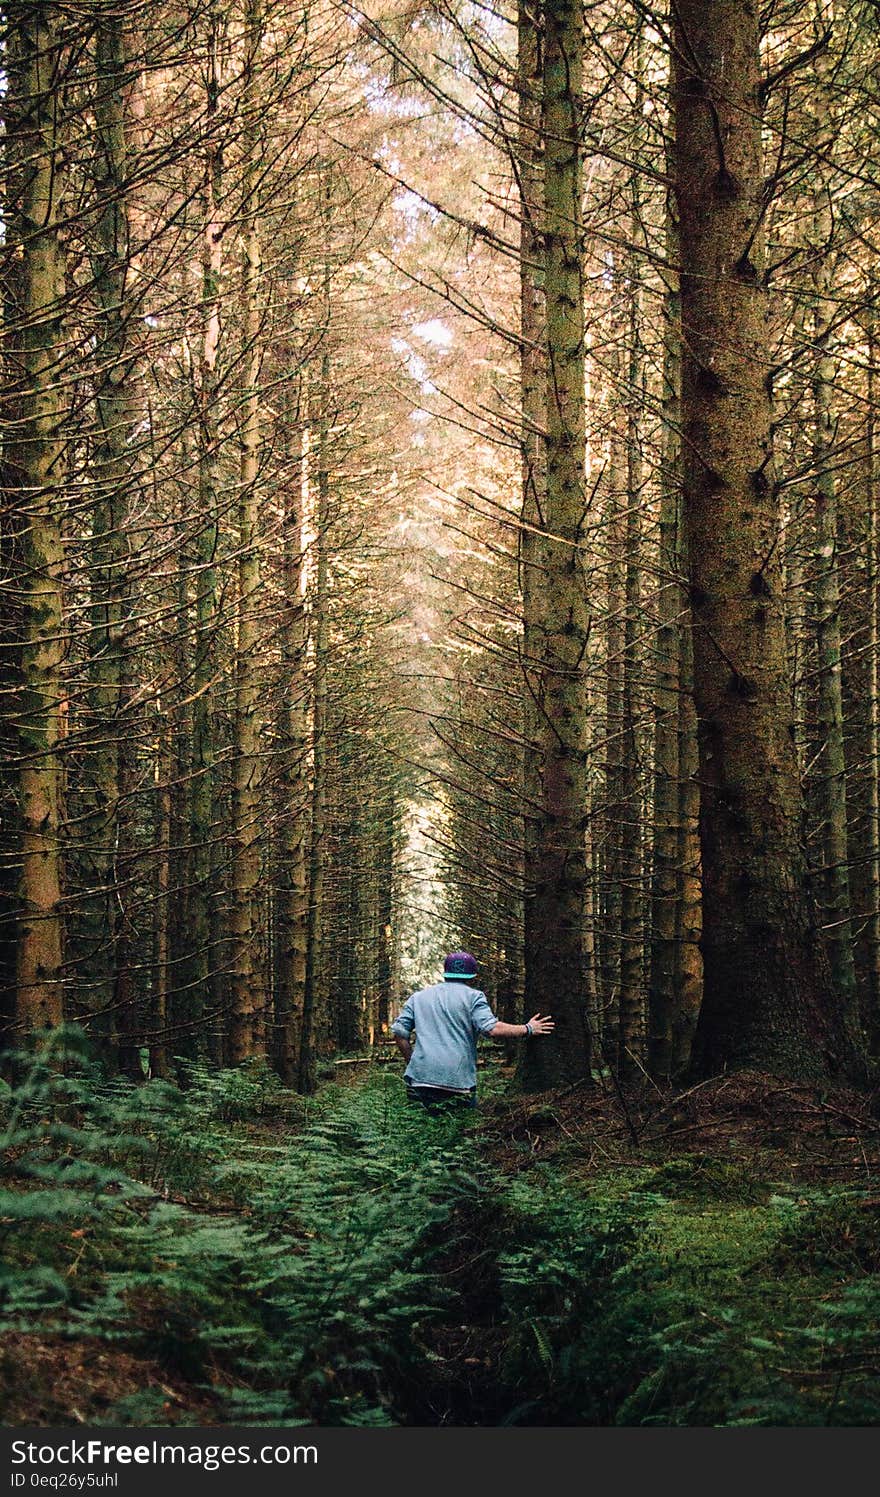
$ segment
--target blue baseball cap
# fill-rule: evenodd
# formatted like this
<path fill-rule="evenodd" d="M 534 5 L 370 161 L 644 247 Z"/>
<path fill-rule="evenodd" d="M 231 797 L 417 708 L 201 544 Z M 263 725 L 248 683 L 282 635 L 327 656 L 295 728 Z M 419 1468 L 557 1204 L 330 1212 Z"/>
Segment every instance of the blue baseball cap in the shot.
<path fill-rule="evenodd" d="M 467 951 L 457 951 L 446 956 L 444 964 L 444 979 L 449 980 L 459 980 L 466 981 L 476 976 L 478 968 L 477 960 Z"/>

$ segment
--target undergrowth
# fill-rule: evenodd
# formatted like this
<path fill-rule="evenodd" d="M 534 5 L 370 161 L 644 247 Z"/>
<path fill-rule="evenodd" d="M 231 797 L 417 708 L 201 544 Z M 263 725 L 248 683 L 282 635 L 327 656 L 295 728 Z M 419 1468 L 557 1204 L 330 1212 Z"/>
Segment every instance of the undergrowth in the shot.
<path fill-rule="evenodd" d="M 880 1231 L 864 1191 L 782 1188 L 729 1161 L 695 1155 L 605 1171 L 586 1182 L 539 1162 L 502 1177 L 481 1147 L 479 1119 L 470 1114 L 434 1117 L 408 1107 L 395 1076 L 379 1073 L 359 1085 L 331 1085 L 308 1103 L 283 1089 L 264 1067 L 221 1073 L 190 1065 L 178 1084 L 107 1082 L 68 1035 L 66 1060 L 20 1058 L 14 1089 L 3 1093 L 3 1178 L 0 1193 L 0 1330 L 97 1341 L 148 1358 L 187 1384 L 211 1401 L 217 1423 L 314 1424 L 488 1423 L 634 1425 L 871 1424 L 880 1418 Z M 147 1388 L 107 1409 L 107 1423 L 162 1423 L 161 1395 Z"/>

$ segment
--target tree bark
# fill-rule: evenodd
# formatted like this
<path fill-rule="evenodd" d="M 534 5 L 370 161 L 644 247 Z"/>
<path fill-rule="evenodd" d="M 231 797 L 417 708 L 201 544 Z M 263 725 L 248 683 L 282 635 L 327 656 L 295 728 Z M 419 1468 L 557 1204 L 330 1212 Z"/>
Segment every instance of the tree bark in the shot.
<path fill-rule="evenodd" d="M 303 531 L 303 413 L 307 402 L 304 374 L 300 376 L 291 422 L 290 483 L 284 487 L 284 501 L 282 665 L 282 756 L 279 780 L 279 883 L 277 905 L 276 1027 L 279 1074 L 288 1085 L 296 1080 L 300 1047 L 307 949 L 307 885 L 306 854 L 309 817 L 307 775 L 308 733 L 305 662 L 306 644 L 304 601 L 302 594 Z"/>
<path fill-rule="evenodd" d="M 24 312 L 25 260 L 21 251 L 23 168 L 29 151 L 22 131 L 27 109 L 21 60 L 21 34 L 10 12 L 5 44 L 6 87 L 3 108 L 2 150 L 5 264 L 2 287 L 2 404 L 0 481 L 6 520 L 0 533 L 3 575 L 12 581 L 24 573 L 23 535 L 27 522 L 23 497 L 25 491 L 23 405 L 24 373 L 21 343 Z M 6 705 L 0 723 L 0 850 L 0 1018 L 4 1043 L 11 1042 L 16 1008 L 16 973 L 20 901 L 22 828 L 20 814 L 18 747 L 22 678 L 21 674 L 22 602 L 13 586 L 4 586 L 0 595 L 0 687 Z"/>
<path fill-rule="evenodd" d="M 650 969 L 649 975 L 648 1058 L 650 1073 L 660 1082 L 670 1081 L 673 1067 L 673 1035 L 680 991 L 677 982 L 677 916 L 681 895 L 680 824 L 679 699 L 681 689 L 681 639 L 685 602 L 681 580 L 681 313 L 679 279 L 679 233 L 674 191 L 667 190 L 665 236 L 663 365 L 662 372 L 663 453 L 660 476 L 658 626 L 655 647 L 653 804 Z M 674 132 L 674 119 L 670 119 L 669 129 Z"/>
<path fill-rule="evenodd" d="M 834 216 L 826 163 L 834 144 L 829 131 L 827 75 L 830 60 L 826 49 L 816 62 L 816 138 L 824 143 L 823 160 L 818 163 L 812 226 L 813 252 L 813 432 L 812 455 L 816 534 L 813 562 L 813 590 L 817 656 L 817 732 L 819 755 L 816 771 L 815 801 L 820 829 L 821 866 L 815 883 L 826 934 L 826 946 L 844 1020 L 856 1042 L 859 1025 L 852 933 L 848 842 L 847 796 L 843 714 L 837 484 L 835 475 L 836 427 L 833 404 L 835 373 L 831 331 L 836 313 L 832 269 Z"/>
<path fill-rule="evenodd" d="M 316 443 L 316 532 L 315 543 L 316 556 L 312 619 L 313 673 L 312 702 L 312 807 L 307 874 L 307 908 L 306 953 L 298 1082 L 298 1091 L 307 1094 L 316 1090 L 316 1038 L 320 1016 L 320 998 L 327 800 L 327 660 L 329 621 L 328 617 L 329 429 L 330 361 L 326 345 L 321 357 L 321 372 L 316 397 L 317 410 L 313 425 Z M 327 275 L 326 314 L 329 318 L 329 279 Z"/>
<path fill-rule="evenodd" d="M 539 678 L 541 793 L 531 866 L 526 935 L 526 1008 L 554 1011 L 557 1033 L 552 1041 L 527 1047 L 521 1070 L 522 1083 L 532 1089 L 590 1077 L 590 1042 L 586 1010 L 587 964 L 585 929 L 587 765 L 585 657 L 590 631 L 581 547 L 585 514 L 584 306 L 583 302 L 581 93 L 583 81 L 583 15 L 579 0 L 551 0 L 545 5 L 542 110 L 543 130 L 547 345 L 547 466 L 545 512 L 535 542 L 542 573 L 543 604 L 535 632 L 536 670 Z"/>
<path fill-rule="evenodd" d="M 693 1041 L 703 996 L 702 919 L 702 879 L 699 828 L 700 791 L 698 778 L 699 754 L 696 712 L 693 693 L 693 637 L 690 627 L 683 627 L 680 638 L 680 684 L 678 726 L 678 893 L 676 902 L 674 991 L 676 995 L 672 1023 L 672 1078 L 677 1079 L 686 1075 L 691 1059 Z M 682 559 L 686 571 L 686 555 Z"/>
<path fill-rule="evenodd" d="M 749 0 L 680 0 L 674 23 L 676 159 L 682 266 L 684 506 L 694 627 L 694 694 L 698 719 L 705 990 L 695 1043 L 696 1069 L 702 1074 L 751 1065 L 789 1076 L 822 1075 L 830 1061 L 832 990 L 807 887 L 805 855 L 801 842 L 802 799 L 793 740 L 779 551 L 778 506 L 772 459 L 770 373 L 765 314 L 758 8 Z"/>
<path fill-rule="evenodd" d="M 260 751 L 259 599 L 261 581 L 259 539 L 260 505 L 260 450 L 262 431 L 260 376 L 262 362 L 260 288 L 261 258 L 257 179 L 259 140 L 258 61 L 262 30 L 260 0 L 248 0 L 243 44 L 246 50 L 242 104 L 246 127 L 243 177 L 242 238 L 243 366 L 245 378 L 242 400 L 238 518 L 239 530 L 234 732 L 232 890 L 233 968 L 231 978 L 230 1058 L 234 1064 L 265 1051 L 266 981 L 261 956 L 259 905 L 261 862 L 260 842 L 262 761 Z"/>
<path fill-rule="evenodd" d="M 377 996 L 376 1031 L 383 1037 L 389 1029 L 393 999 L 393 980 L 394 958 L 393 930 L 397 801 L 392 792 L 381 829 L 377 873 L 378 881 L 377 900 L 378 949 L 377 956 Z"/>
<path fill-rule="evenodd" d="M 521 909 L 523 961 L 532 919 L 532 894 L 528 886 L 529 871 L 534 855 L 541 798 L 541 683 L 538 621 L 544 584 L 538 553 L 538 534 L 546 509 L 546 310 L 541 229 L 543 218 L 543 152 L 541 128 L 541 100 L 543 89 L 541 39 L 537 14 L 538 0 L 520 0 L 518 14 L 517 88 L 518 114 L 516 165 L 519 192 L 520 370 L 521 528 L 519 534 L 519 584 L 523 623 L 520 663 L 523 692 L 523 852 L 519 873 L 525 890 Z"/>
<path fill-rule="evenodd" d="M 637 659 L 636 639 L 640 615 L 640 534 L 644 479 L 640 418 L 646 402 L 644 354 L 640 337 L 642 302 L 638 264 L 634 253 L 629 254 L 626 268 L 628 341 L 626 395 L 626 458 L 627 468 L 624 549 L 625 553 L 622 707 L 622 801 L 620 823 L 621 851 L 621 927 L 619 1063 L 621 1075 L 632 1079 L 642 1074 L 645 1045 L 645 1011 L 643 995 L 642 816 L 636 693 Z M 641 220 L 641 200 L 638 174 L 634 172 L 630 185 L 632 200 L 631 241 L 636 242 Z M 643 94 L 641 85 L 643 60 L 640 32 L 636 64 L 637 73 L 636 106 L 637 130 L 641 125 Z"/>
<path fill-rule="evenodd" d="M 129 78 L 122 16 L 100 10 L 96 32 L 95 179 L 98 202 L 96 245 L 93 261 L 100 330 L 97 353 L 101 375 L 96 393 L 97 426 L 92 463 L 95 490 L 91 542 L 90 696 L 93 720 L 88 814 L 83 828 L 89 889 L 87 901 L 87 937 L 94 956 L 85 966 L 89 986 L 88 1001 L 96 1032 L 115 1045 L 120 1027 L 117 985 L 126 915 L 119 868 L 121 819 L 119 814 L 123 760 L 127 751 L 124 712 L 131 670 L 126 671 L 130 560 L 126 520 L 134 478 L 131 436 L 134 427 L 132 325 L 136 310 L 131 285 L 129 213 L 126 197 L 128 158 L 126 131 L 126 92 Z"/>
<path fill-rule="evenodd" d="M 867 958 L 869 1004 L 866 1025 L 875 1050 L 880 1039 L 880 488 L 875 421 L 875 365 L 878 353 L 876 333 L 876 282 L 872 276 L 870 284 L 871 308 L 869 314 L 867 349 L 868 358 L 865 473 L 867 489 L 868 535 L 868 704 L 867 824 L 866 837 L 868 912 L 865 939 Z"/>
<path fill-rule="evenodd" d="M 9 19 L 15 28 L 22 83 L 21 127 L 24 157 L 21 223 L 24 264 L 22 311 L 22 508 L 24 513 L 22 599 L 22 689 L 19 737 L 22 842 L 21 907 L 18 941 L 16 1019 L 29 1031 L 58 1026 L 64 1017 L 62 881 L 62 774 L 58 748 L 62 736 L 64 637 L 62 509 L 66 479 L 65 394 L 60 369 L 64 355 L 63 306 L 65 287 L 65 256 L 61 232 L 63 167 L 62 108 L 66 56 L 60 10 L 38 0 L 30 6 L 15 6 Z"/>
<path fill-rule="evenodd" d="M 220 485 L 220 434 L 218 428 L 219 355 L 221 334 L 221 278 L 223 263 L 221 215 L 223 156 L 216 136 L 220 86 L 218 53 L 220 22 L 213 4 L 209 11 L 206 108 L 206 134 L 202 199 L 201 334 L 197 379 L 198 431 L 198 511 L 200 523 L 196 545 L 195 626 L 193 673 L 191 828 L 191 870 L 189 900 L 192 947 L 189 1018 L 198 1029 L 206 1005 L 218 1010 L 218 986 L 215 974 L 218 951 L 213 856 L 216 787 L 214 702 L 216 667 L 218 509 Z M 213 1045 L 216 1051 L 217 1019 L 212 1020 Z"/>

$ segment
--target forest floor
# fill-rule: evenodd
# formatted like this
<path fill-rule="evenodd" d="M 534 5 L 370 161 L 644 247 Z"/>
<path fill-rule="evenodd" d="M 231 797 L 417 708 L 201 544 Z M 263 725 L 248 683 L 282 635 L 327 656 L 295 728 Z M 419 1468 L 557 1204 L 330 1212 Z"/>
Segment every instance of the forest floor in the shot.
<path fill-rule="evenodd" d="M 396 1067 L 344 1066 L 308 1101 L 282 1090 L 267 1073 L 191 1071 L 184 1089 L 157 1082 L 139 1088 L 43 1075 L 9 1117 L 0 1217 L 3 1238 L 0 1418 L 5 1425 L 442 1424 L 872 1424 L 880 1421 L 880 1125 L 868 1098 L 744 1073 L 677 1092 L 575 1088 L 538 1097 L 517 1097 L 503 1065 L 484 1068 L 479 1112 L 434 1118 L 406 1104 Z"/>

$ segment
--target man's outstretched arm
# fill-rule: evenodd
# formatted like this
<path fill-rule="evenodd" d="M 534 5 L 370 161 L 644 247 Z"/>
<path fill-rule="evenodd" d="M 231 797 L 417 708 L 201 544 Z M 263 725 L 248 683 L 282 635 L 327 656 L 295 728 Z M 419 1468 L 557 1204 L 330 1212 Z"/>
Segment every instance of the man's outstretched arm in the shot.
<path fill-rule="evenodd" d="M 487 1033 L 490 1038 L 500 1039 L 511 1038 L 523 1038 L 535 1035 L 544 1035 L 552 1033 L 555 1027 L 551 1017 L 536 1014 L 525 1024 L 509 1024 L 499 1020 Z"/>

